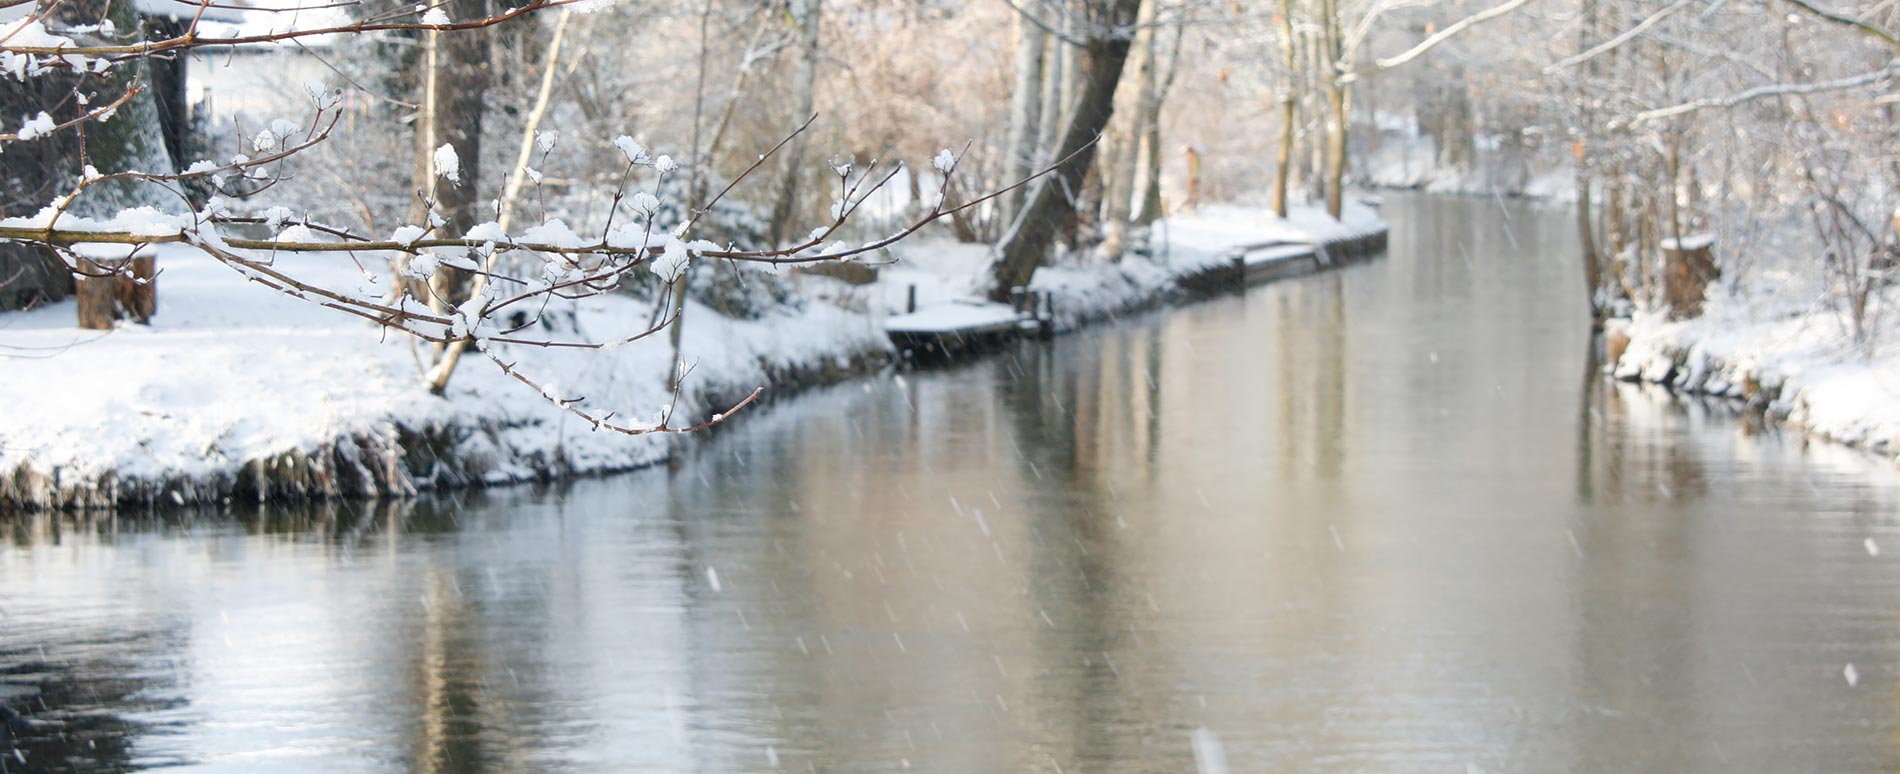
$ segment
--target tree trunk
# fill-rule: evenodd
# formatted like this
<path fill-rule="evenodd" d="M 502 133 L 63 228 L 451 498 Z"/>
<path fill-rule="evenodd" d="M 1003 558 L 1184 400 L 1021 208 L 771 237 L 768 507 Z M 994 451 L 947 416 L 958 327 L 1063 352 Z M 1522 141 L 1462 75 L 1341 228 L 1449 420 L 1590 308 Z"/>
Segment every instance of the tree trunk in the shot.
<path fill-rule="evenodd" d="M 1141 143 L 1143 181 L 1140 204 L 1133 223 L 1138 226 L 1147 227 L 1166 214 L 1161 189 L 1162 168 L 1161 119 L 1163 105 L 1180 70 L 1185 24 L 1177 24 L 1174 29 L 1175 33 L 1165 77 L 1161 77 L 1143 104 L 1143 125 L 1145 129 Z M 1157 49 L 1150 53 L 1151 60 L 1159 54 Z"/>
<path fill-rule="evenodd" d="M 1067 60 L 1068 43 L 1051 34 L 1045 42 L 1045 47 L 1040 114 L 1036 144 L 1037 150 L 1035 164 L 1038 168 L 1050 162 L 1056 143 L 1060 140 L 1066 106 L 1061 102 L 1062 84 L 1069 76 L 1064 67 Z M 1025 200 L 1028 195 L 1026 190 L 1023 195 Z"/>
<path fill-rule="evenodd" d="M 1133 167 L 1138 161 L 1135 138 L 1129 127 L 1125 126 L 1109 135 L 1112 141 L 1102 154 L 1102 163 L 1097 165 L 1100 201 L 1089 211 L 1098 214 L 1102 238 L 1099 248 L 1101 258 L 1118 263 L 1124 249 L 1130 209 L 1131 188 L 1134 180 Z M 1126 109 L 1124 116 L 1135 111 Z"/>
<path fill-rule="evenodd" d="M 1036 185 L 1023 212 L 999 246 L 1000 257 L 991 266 L 990 299 L 1007 302 L 1011 288 L 1028 285 L 1038 264 L 1051 246 L 1066 200 L 1065 191 L 1077 191 L 1093 160 L 1094 147 L 1089 143 L 1101 134 L 1113 116 L 1115 91 L 1128 57 L 1130 42 L 1124 37 L 1092 37 L 1086 48 L 1086 83 L 1055 157 L 1059 160 L 1075 154 L 1074 159 Z M 1109 19 L 1122 25 L 1133 21 L 1139 9 L 1139 0 L 1110 0 L 1107 5 Z"/>
<path fill-rule="evenodd" d="M 1309 33 L 1307 43 L 1302 50 L 1306 57 L 1309 89 L 1300 113 L 1315 117 L 1304 119 L 1309 139 L 1300 175 L 1309 201 L 1323 201 L 1325 194 L 1326 143 L 1322 139 L 1325 130 L 1324 90 L 1310 88 L 1311 84 L 1323 83 L 1328 66 L 1326 62 L 1325 47 L 1316 33 Z"/>
<path fill-rule="evenodd" d="M 70 130 L 41 136 L 33 140 L 12 142 L 0 166 L 0 217 L 31 216 L 57 196 L 63 194 L 78 169 L 79 134 Z M 21 243 L 0 243 L 0 311 L 28 308 L 65 299 L 75 293 L 75 276 L 49 248 Z M 14 120 L 60 102 L 73 88 L 77 79 L 64 73 L 49 73 L 27 79 L 0 78 L 0 120 Z"/>
<path fill-rule="evenodd" d="M 1329 116 L 1326 150 L 1326 212 L 1337 221 L 1341 217 L 1343 208 L 1343 179 L 1346 166 L 1347 137 L 1347 100 L 1346 87 L 1336 82 L 1336 77 L 1327 89 Z"/>
<path fill-rule="evenodd" d="M 1274 173 L 1271 204 L 1275 216 L 1284 219 L 1288 217 L 1289 207 L 1288 187 L 1293 155 L 1297 117 L 1297 100 L 1290 91 L 1281 101 L 1282 123 L 1276 151 L 1276 168 Z"/>
<path fill-rule="evenodd" d="M 802 121 L 814 111 L 816 75 L 820 53 L 820 32 L 822 17 L 822 0 L 808 0 L 801 4 L 803 13 L 797 20 L 801 53 L 793 85 L 794 120 Z M 793 140 L 787 148 L 780 170 L 780 182 L 773 209 L 768 236 L 772 245 L 780 244 L 797 212 L 799 183 L 808 139 L 802 136 Z"/>
<path fill-rule="evenodd" d="M 160 118 L 159 125 L 168 156 L 174 169 L 183 169 L 190 163 L 186 156 L 190 126 L 187 90 L 187 55 L 151 58 L 144 62 L 150 71 L 150 86 Z M 185 34 L 186 26 L 178 20 L 158 16 L 149 21 L 153 38 L 175 38 Z"/>
<path fill-rule="evenodd" d="M 969 216 L 969 209 L 951 213 L 949 220 L 957 242 L 966 243 L 975 243 L 983 241 L 979 236 Z M 942 190 L 943 196 L 943 206 L 947 209 L 955 209 L 963 203 L 960 197 L 952 186 L 940 181 L 945 186 Z"/>
<path fill-rule="evenodd" d="M 486 28 L 451 32 L 431 31 L 426 36 L 420 117 L 418 121 L 417 166 L 418 185 L 423 190 L 433 189 L 438 214 L 444 219 L 443 233 L 458 235 L 486 220 L 480 204 L 481 131 L 484 119 L 490 60 L 490 33 Z M 431 304 L 441 309 L 461 305 L 477 291 L 476 273 L 445 268 L 436 272 L 430 281 Z M 425 378 L 432 394 L 443 394 L 459 360 L 464 345 L 457 343 L 439 351 L 438 360 Z M 459 162 L 459 183 L 437 178 L 433 162 L 436 149 L 446 145 L 452 148 Z M 479 17 L 485 9 L 480 5 L 464 10 L 467 19 Z"/>
<path fill-rule="evenodd" d="M 450 31 L 430 31 L 425 42 L 420 109 L 418 117 L 416 183 L 418 190 L 433 190 L 437 213 L 447 221 L 440 231 L 457 235 L 488 219 L 480 209 L 481 128 L 485 113 L 490 40 L 485 30 Z M 433 163 L 436 150 L 446 144 L 452 148 L 460 162 L 459 183 L 437 177 Z M 428 214 L 419 212 L 413 220 L 423 222 Z"/>
<path fill-rule="evenodd" d="M 1167 214 L 1161 192 L 1162 164 L 1158 103 L 1157 108 L 1144 123 L 1146 131 L 1142 139 L 1140 165 L 1142 181 L 1140 200 L 1140 205 L 1133 220 L 1135 226 L 1147 227 Z"/>
<path fill-rule="evenodd" d="M 1077 85 L 1085 75 L 1081 70 L 1082 48 L 1070 43 L 1061 36 L 1051 35 L 1044 68 L 1045 85 L 1039 146 L 1042 152 L 1039 166 L 1048 164 L 1059 158 L 1058 148 L 1075 116 Z M 1056 0 L 1049 5 L 1060 10 L 1057 27 L 1070 39 L 1082 37 L 1087 32 L 1087 25 L 1076 18 L 1078 13 L 1077 2 L 1087 0 Z"/>
<path fill-rule="evenodd" d="M 1149 105 L 1155 101 L 1156 83 L 1155 37 L 1153 28 L 1158 0 L 1140 0 L 1136 36 L 1131 51 L 1133 62 L 1132 104 L 1123 121 L 1125 127 L 1112 164 L 1103 170 L 1106 204 L 1103 214 L 1104 240 L 1101 247 L 1102 256 L 1117 263 L 1125 251 L 1132 213 L 1135 188 L 1142 162 L 1141 144 L 1148 134 Z"/>
<path fill-rule="evenodd" d="M 1609 302 L 1605 289 L 1604 275 L 1600 254 L 1595 241 L 1593 232 L 1591 194 L 1589 181 L 1579 173 L 1577 183 L 1577 211 L 1582 260 L 1593 321 L 1599 324 L 1607 317 Z"/>
<path fill-rule="evenodd" d="M 1578 115 L 1579 139 L 1574 143 L 1572 152 L 1576 178 L 1579 240 L 1593 320 L 1599 324 L 1610 316 L 1616 295 L 1612 287 L 1610 261 L 1614 260 L 1615 248 L 1600 237 L 1599 218 L 1593 209 L 1592 192 L 1596 179 L 1590 147 L 1598 138 L 1590 88 L 1601 66 L 1598 60 L 1586 63 L 1574 93 Z M 1595 44 L 1598 34 L 1599 14 L 1596 0 L 1583 0 L 1577 44 L 1577 52 L 1589 51 Z M 1617 206 L 1613 196 L 1607 206 Z"/>
<path fill-rule="evenodd" d="M 1284 219 L 1288 216 L 1288 185 L 1293 158 L 1294 140 L 1298 114 L 1297 63 L 1296 39 L 1293 26 L 1294 0 L 1282 0 L 1278 23 L 1282 37 L 1285 86 L 1281 99 L 1281 125 L 1276 154 L 1276 163 L 1272 191 L 1272 209 L 1277 217 Z"/>
<path fill-rule="evenodd" d="M 1018 41 L 1006 152 L 1008 154 L 1006 180 L 1012 182 L 1027 177 L 1037 166 L 1037 142 L 1042 119 L 1043 95 L 1043 64 L 1046 33 L 1026 18 L 1018 18 Z M 1001 221 L 1007 224 L 1020 209 L 1025 194 L 1020 190 L 1003 197 Z"/>
<path fill-rule="evenodd" d="M 1326 208 L 1329 215 L 1336 220 L 1341 217 L 1343 206 L 1343 181 L 1348 143 L 1347 85 L 1341 82 L 1342 71 L 1346 65 L 1344 58 L 1344 30 L 1341 23 L 1338 0 L 1320 0 L 1324 54 L 1320 62 L 1328 115 L 1324 162 Z"/>

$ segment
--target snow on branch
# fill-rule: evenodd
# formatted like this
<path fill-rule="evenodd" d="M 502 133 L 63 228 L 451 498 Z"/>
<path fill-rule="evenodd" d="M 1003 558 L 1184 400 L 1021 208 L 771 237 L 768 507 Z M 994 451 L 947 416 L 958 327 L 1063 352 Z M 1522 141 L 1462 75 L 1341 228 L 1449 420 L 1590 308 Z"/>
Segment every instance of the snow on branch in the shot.
<path fill-rule="evenodd" d="M 580 0 L 532 0 L 524 5 L 465 21 L 450 21 L 438 3 L 417 6 L 340 25 L 223 36 L 205 35 L 199 28 L 205 11 L 213 7 L 211 0 L 194 3 L 198 11 L 184 31 L 173 37 L 140 42 L 83 44 L 46 27 L 46 21 L 58 3 L 51 3 L 29 17 L 0 26 L 0 70 L 18 77 L 57 70 L 98 72 L 116 63 L 206 47 L 245 46 L 293 41 L 316 36 L 410 30 L 465 31 L 494 26 L 541 10 L 584 2 Z M 327 8 L 354 2 L 322 6 Z"/>
<path fill-rule="evenodd" d="M 1531 2 L 1531 0 L 1509 0 L 1499 5 L 1466 17 L 1427 37 L 1411 48 L 1394 56 L 1375 60 L 1372 71 L 1357 71 L 1344 74 L 1339 79 L 1341 83 L 1349 83 L 1370 74 L 1400 66 L 1428 52 L 1440 44 L 1477 25 L 1505 15 Z"/>
<path fill-rule="evenodd" d="M 1630 118 L 1629 126 L 1711 108 L 1730 108 L 1754 100 L 1777 96 L 1811 94 L 1844 90 L 1886 83 L 1900 76 L 1900 59 L 1896 59 L 1886 67 L 1867 73 L 1830 80 L 1805 83 L 1764 85 L 1722 97 L 1700 99 L 1671 106 L 1643 111 Z"/>

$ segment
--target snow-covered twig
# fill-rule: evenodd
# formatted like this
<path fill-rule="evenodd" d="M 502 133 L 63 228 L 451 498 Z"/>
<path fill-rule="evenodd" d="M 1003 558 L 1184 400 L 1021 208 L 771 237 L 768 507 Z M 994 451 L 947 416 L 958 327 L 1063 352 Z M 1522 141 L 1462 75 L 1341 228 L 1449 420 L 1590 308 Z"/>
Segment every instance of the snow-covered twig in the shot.
<path fill-rule="evenodd" d="M 1802 95 L 1850 89 L 1884 83 L 1900 76 L 1900 58 L 1885 67 L 1871 72 L 1842 78 L 1806 83 L 1764 85 L 1722 97 L 1701 99 L 1666 107 L 1643 111 L 1631 117 L 1629 124 L 1634 125 L 1710 108 L 1730 108 L 1754 100 L 1775 96 Z"/>

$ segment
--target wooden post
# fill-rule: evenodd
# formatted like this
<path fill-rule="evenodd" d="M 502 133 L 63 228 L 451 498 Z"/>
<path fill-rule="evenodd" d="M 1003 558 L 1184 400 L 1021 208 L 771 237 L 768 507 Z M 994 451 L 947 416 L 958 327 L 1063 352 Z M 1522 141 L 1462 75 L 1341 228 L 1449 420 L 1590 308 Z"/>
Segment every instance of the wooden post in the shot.
<path fill-rule="evenodd" d="M 1679 240 L 1664 240 L 1661 245 L 1664 264 L 1664 298 L 1669 306 L 1671 319 L 1686 319 L 1700 316 L 1703 309 L 1706 287 L 1720 276 L 1713 258 L 1713 235 L 1699 234 Z"/>
<path fill-rule="evenodd" d="M 1191 211 L 1197 208 L 1200 202 L 1201 190 L 1201 154 L 1195 146 L 1187 146 L 1186 151 L 1188 160 L 1187 193 L 1182 209 Z"/>
<path fill-rule="evenodd" d="M 908 286 L 907 299 L 907 313 L 915 313 L 917 308 L 917 284 L 912 284 Z"/>

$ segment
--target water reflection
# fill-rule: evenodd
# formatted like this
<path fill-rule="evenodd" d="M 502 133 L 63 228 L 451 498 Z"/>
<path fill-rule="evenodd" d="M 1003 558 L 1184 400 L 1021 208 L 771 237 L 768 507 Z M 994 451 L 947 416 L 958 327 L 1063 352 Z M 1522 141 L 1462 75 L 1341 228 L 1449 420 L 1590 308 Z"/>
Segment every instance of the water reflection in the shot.
<path fill-rule="evenodd" d="M 1864 546 L 1895 534 L 1895 474 L 1865 455 L 1800 443 L 1712 404 L 1684 403 L 1596 378 L 1564 212 L 1459 200 L 1400 199 L 1392 204 L 1393 253 L 1382 260 L 937 371 L 888 376 L 792 400 L 695 446 L 675 470 L 410 503 L 181 512 L 134 518 L 44 516 L 9 521 L 0 555 L 0 699 L 71 727 L 27 740 L 9 770 L 114 771 L 177 765 L 211 771 L 1191 771 L 1190 731 L 1203 725 L 1220 736 L 1234 770 L 1856 770 L 1896 768 L 1896 569 Z"/>

